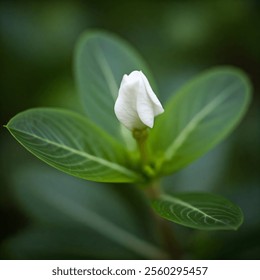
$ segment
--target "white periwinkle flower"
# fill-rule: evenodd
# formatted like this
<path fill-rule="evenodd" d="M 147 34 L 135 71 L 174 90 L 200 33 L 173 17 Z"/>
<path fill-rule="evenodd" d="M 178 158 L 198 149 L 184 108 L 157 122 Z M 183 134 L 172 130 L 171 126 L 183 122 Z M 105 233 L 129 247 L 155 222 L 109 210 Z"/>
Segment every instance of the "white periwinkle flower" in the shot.
<path fill-rule="evenodd" d="M 154 117 L 164 112 L 164 110 L 160 102 L 153 91 L 145 75 L 140 71 L 133 71 L 128 75 L 124 75 L 119 89 L 119 93 L 114 107 L 115 113 L 119 121 L 126 127 L 133 132 L 136 129 L 140 130 L 146 127 L 152 128 L 154 124 Z"/>

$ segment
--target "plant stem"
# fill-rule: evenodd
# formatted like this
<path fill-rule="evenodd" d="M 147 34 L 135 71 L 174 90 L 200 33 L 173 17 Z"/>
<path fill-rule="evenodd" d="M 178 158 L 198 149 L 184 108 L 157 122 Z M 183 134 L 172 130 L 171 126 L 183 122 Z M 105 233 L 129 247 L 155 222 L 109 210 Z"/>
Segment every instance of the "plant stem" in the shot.
<path fill-rule="evenodd" d="M 170 223 L 169 221 L 165 220 L 153 212 L 152 214 L 154 217 L 155 222 L 157 225 L 158 230 L 163 242 L 163 245 L 165 249 L 173 259 L 181 259 L 182 253 L 180 246 L 175 236 Z M 160 185 L 159 181 L 152 181 L 149 186 L 145 189 L 145 191 L 150 200 L 158 199 L 160 195 Z"/>
<path fill-rule="evenodd" d="M 173 259 L 181 259 L 182 254 L 180 246 L 177 240 L 171 227 L 170 222 L 158 216 L 157 215 L 158 222 L 159 228 L 160 226 L 161 233 L 163 240 L 163 244 L 165 248 Z"/>
<path fill-rule="evenodd" d="M 136 140 L 138 147 L 138 148 L 140 155 L 141 162 L 143 167 L 145 167 L 148 163 L 148 154 L 146 145 L 146 141 L 148 136 L 148 132 L 147 128 L 141 130 L 137 129 L 133 130 L 133 136 Z"/>
<path fill-rule="evenodd" d="M 157 215 L 153 212 L 152 214 L 157 225 L 160 237 L 162 238 L 164 247 L 169 254 L 171 258 L 176 259 L 181 259 L 181 252 L 180 247 L 173 233 L 170 223 Z M 137 129 L 133 130 L 133 136 L 137 143 L 138 148 L 140 155 L 141 166 L 143 170 L 147 172 L 149 169 L 149 158 L 147 149 L 146 142 L 148 135 L 148 129 L 146 128 L 141 130 Z M 145 192 L 149 199 L 150 200 L 158 199 L 160 195 L 160 185 L 159 181 L 155 180 L 151 180 L 149 184 L 145 187 Z"/>

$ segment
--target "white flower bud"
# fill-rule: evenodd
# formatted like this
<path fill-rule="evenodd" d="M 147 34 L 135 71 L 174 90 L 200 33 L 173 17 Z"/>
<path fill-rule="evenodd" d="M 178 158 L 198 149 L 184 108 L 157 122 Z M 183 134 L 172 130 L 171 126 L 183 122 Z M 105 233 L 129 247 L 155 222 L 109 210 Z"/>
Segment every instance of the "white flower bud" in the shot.
<path fill-rule="evenodd" d="M 127 128 L 132 131 L 136 129 L 142 129 L 146 127 L 152 128 L 154 124 L 154 117 L 164 112 L 164 110 L 160 102 L 153 91 L 145 75 L 140 71 L 133 71 L 128 75 L 124 75 L 119 89 L 119 93 L 114 107 L 115 113 L 119 121 Z"/>

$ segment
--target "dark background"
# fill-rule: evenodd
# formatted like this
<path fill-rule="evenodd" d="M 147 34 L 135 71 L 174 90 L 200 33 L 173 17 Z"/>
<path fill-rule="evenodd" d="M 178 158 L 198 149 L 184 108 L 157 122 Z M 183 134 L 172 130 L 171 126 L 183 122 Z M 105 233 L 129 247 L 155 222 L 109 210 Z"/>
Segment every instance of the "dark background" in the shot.
<path fill-rule="evenodd" d="M 99 28 L 116 33 L 131 43 L 147 61 L 157 81 L 163 103 L 170 94 L 193 75 L 207 68 L 219 65 L 232 65 L 243 69 L 249 76 L 253 85 L 253 100 L 246 116 L 240 125 L 230 137 L 207 155 L 181 172 L 166 179 L 164 185 L 174 185 L 176 190 L 195 190 L 212 191 L 229 197 L 243 209 L 245 221 L 242 227 L 236 232 L 207 232 L 188 230 L 175 226 L 176 236 L 185 253 L 182 258 L 227 259 L 260 259 L 260 124 L 259 96 L 260 82 L 259 74 L 260 56 L 260 1 L 254 0 L 178 1 L 58 1 L 23 1 L 1 1 L 0 6 L 1 60 L 1 102 L 0 113 L 1 125 L 6 124 L 10 118 L 21 111 L 32 107 L 45 106 L 76 108 L 78 102 L 73 77 L 73 49 L 78 36 L 87 29 Z M 1 166 L 0 173 L 0 254 L 1 258 L 28 258 L 21 248 L 18 255 L 13 249 L 13 240 L 20 246 L 17 236 L 32 223 L 19 199 L 14 186 L 14 176 L 21 167 L 40 164 L 11 137 L 5 128 L 1 128 L 0 135 Z M 77 255 L 68 255 L 68 258 L 78 258 Z M 36 253 L 29 258 L 39 258 Z M 56 256 L 46 255 L 51 258 Z"/>

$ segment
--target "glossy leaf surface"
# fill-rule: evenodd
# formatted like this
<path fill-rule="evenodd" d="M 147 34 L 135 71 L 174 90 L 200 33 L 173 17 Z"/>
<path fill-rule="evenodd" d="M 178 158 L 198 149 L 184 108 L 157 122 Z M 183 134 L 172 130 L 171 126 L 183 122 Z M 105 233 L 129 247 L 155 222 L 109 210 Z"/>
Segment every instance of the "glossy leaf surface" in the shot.
<path fill-rule="evenodd" d="M 150 141 L 150 147 L 153 152 L 153 159 L 161 175 L 169 174 L 178 170 L 184 167 L 204 154 L 211 149 L 227 136 L 237 125 L 245 113 L 250 100 L 250 84 L 246 76 L 239 70 L 227 67 L 213 69 L 203 73 L 180 89 L 172 98 L 167 105 L 165 109 L 165 113 L 158 117 L 154 129 L 151 130 Z"/>
<path fill-rule="evenodd" d="M 243 220 L 243 215 L 240 208 L 228 200 L 220 196 L 207 193 L 182 193 L 184 194 L 169 195 L 167 194 L 161 195 L 159 199 L 153 201 L 153 207 L 158 214 L 164 218 L 184 226 L 202 230 L 236 230 L 241 224 Z"/>
<path fill-rule="evenodd" d="M 15 138 L 28 150 L 42 160 L 54 167 L 62 171 L 74 176 L 89 180 L 105 182 L 132 182 L 141 180 L 138 174 L 124 166 L 127 164 L 127 156 L 123 148 L 110 137 L 82 116 L 72 112 L 60 109 L 32 109 L 21 113 L 12 118 L 7 125 L 8 129 Z"/>

